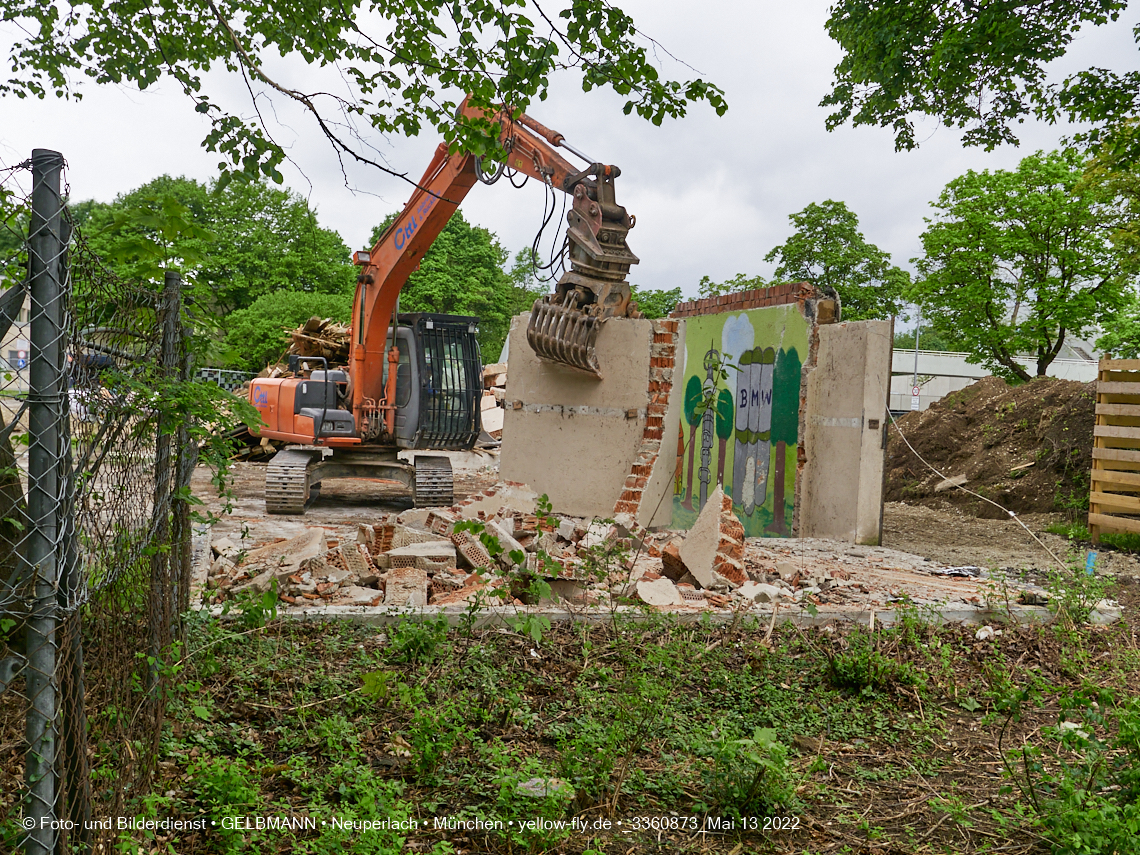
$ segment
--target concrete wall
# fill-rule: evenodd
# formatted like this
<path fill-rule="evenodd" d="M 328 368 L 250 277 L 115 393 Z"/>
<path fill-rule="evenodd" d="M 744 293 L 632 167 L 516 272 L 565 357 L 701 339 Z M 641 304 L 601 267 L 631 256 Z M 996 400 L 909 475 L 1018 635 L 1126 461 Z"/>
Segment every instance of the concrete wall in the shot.
<path fill-rule="evenodd" d="M 647 423 L 653 323 L 646 319 L 609 320 L 599 331 L 596 348 L 604 379 L 600 381 L 564 366 L 539 360 L 525 339 L 529 312 L 513 318 L 511 327 L 500 472 L 502 479 L 525 483 L 540 494 L 546 493 L 557 511 L 578 516 L 611 518 L 641 444 Z"/>
<path fill-rule="evenodd" d="M 799 499 L 796 510 L 798 534 L 805 537 L 828 538 L 866 544 L 878 544 L 881 538 L 884 450 L 891 361 L 892 330 L 890 321 L 870 321 L 820 326 L 816 363 L 806 380 L 806 398 L 801 427 L 804 443 Z"/>

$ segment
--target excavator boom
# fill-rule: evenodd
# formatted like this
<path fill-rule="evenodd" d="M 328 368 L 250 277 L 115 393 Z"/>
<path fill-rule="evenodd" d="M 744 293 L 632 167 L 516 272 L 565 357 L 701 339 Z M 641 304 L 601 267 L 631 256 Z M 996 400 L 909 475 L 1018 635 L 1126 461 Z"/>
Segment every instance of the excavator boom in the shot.
<path fill-rule="evenodd" d="M 509 153 L 504 166 L 571 195 L 574 200 L 567 218 L 571 268 L 557 284 L 554 294 L 535 303 L 527 339 L 540 357 L 602 376 L 593 348 L 599 325 L 611 317 L 623 317 L 636 312 L 625 277 L 631 265 L 639 261 L 626 246 L 625 235 L 635 222 L 614 199 L 614 180 L 621 172 L 616 166 L 594 163 L 579 171 L 556 150 L 561 147 L 583 156 L 565 144 L 563 136 L 527 116 L 500 110 L 491 117 L 501 128 L 501 141 Z M 482 166 L 478 157 L 464 153 L 450 153 L 446 144 L 441 144 L 404 209 L 368 252 L 355 254 L 354 259 L 361 268 L 353 312 L 350 356 L 353 413 L 361 435 L 366 441 L 391 430 L 384 420 L 390 395 L 384 384 L 386 353 L 400 290 L 479 177 Z M 461 109 L 472 117 L 480 114 L 466 103 Z"/>

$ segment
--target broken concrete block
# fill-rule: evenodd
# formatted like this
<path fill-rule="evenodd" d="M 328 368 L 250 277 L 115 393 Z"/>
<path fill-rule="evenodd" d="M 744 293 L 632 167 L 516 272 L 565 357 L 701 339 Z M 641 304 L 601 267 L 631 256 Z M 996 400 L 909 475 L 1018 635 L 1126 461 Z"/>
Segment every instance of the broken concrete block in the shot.
<path fill-rule="evenodd" d="M 636 596 L 647 604 L 654 606 L 674 606 L 683 604 L 682 597 L 675 584 L 669 579 L 663 577 L 649 581 L 643 579 L 636 582 Z"/>
<path fill-rule="evenodd" d="M 391 569 L 386 577 L 384 600 L 384 605 L 407 607 L 421 607 L 427 604 L 428 579 L 425 571 L 415 567 L 400 567 Z"/>
<path fill-rule="evenodd" d="M 720 537 L 721 502 L 725 496 L 719 484 L 700 512 L 696 521 L 687 534 L 679 550 L 679 554 L 685 566 L 702 587 L 709 588 L 714 586 L 714 568 Z"/>
<path fill-rule="evenodd" d="M 336 600 L 338 604 L 362 606 L 377 606 L 384 601 L 385 595 L 377 589 L 359 586 L 349 586 L 340 589 L 337 593 Z"/>
<path fill-rule="evenodd" d="M 401 513 L 395 518 L 395 522 L 410 528 L 426 531 L 431 530 L 428 524 L 428 518 L 432 513 L 432 509 L 422 508 L 412 508 Z"/>
<path fill-rule="evenodd" d="M 214 562 L 210 569 L 210 575 L 228 575 L 236 566 L 234 562 L 224 555 L 220 555 Z"/>
<path fill-rule="evenodd" d="M 561 519 L 557 529 L 557 534 L 565 540 L 573 542 L 574 538 L 574 534 L 576 526 L 576 522 L 571 519 Z"/>
<path fill-rule="evenodd" d="M 495 405 L 494 398 L 490 398 L 492 406 L 488 409 L 484 409 L 481 414 L 482 424 L 482 429 L 493 436 L 497 432 L 502 431 L 504 426 L 505 410 Z"/>
<path fill-rule="evenodd" d="M 363 524 L 358 524 L 357 528 L 356 539 L 357 543 L 364 545 L 370 552 L 373 550 L 375 539 L 375 531 L 373 525 Z"/>
<path fill-rule="evenodd" d="M 340 551 L 345 567 L 351 575 L 359 579 L 371 572 L 371 563 L 367 549 L 363 544 L 345 544 Z"/>
<path fill-rule="evenodd" d="M 799 572 L 798 568 L 790 562 L 785 561 L 781 561 L 776 563 L 776 572 L 783 581 L 789 582 L 797 576 Z"/>
<path fill-rule="evenodd" d="M 267 545 L 248 554 L 241 566 L 268 565 L 282 569 L 288 568 L 292 572 L 299 568 L 302 562 L 306 559 L 322 555 L 328 551 L 328 545 L 325 530 L 320 528 L 309 528 L 302 534 L 291 539 Z"/>
<path fill-rule="evenodd" d="M 212 548 L 218 555 L 233 559 L 240 551 L 240 548 L 231 538 L 224 537 L 211 543 Z"/>
<path fill-rule="evenodd" d="M 482 511 L 484 519 L 501 515 L 506 510 L 533 515 L 536 511 L 538 495 L 526 485 L 512 482 L 500 482 L 480 495 L 475 495 L 463 503 L 459 508 L 461 516 L 465 519 L 479 519 Z"/>
<path fill-rule="evenodd" d="M 747 582 L 737 589 L 737 594 L 747 599 L 762 603 L 775 602 L 788 596 L 787 592 L 777 586 L 764 583 Z"/>
<path fill-rule="evenodd" d="M 588 527 L 585 534 L 580 540 L 578 544 L 580 549 L 589 549 L 601 545 L 606 542 L 611 530 L 611 526 L 600 522 L 593 522 Z"/>
<path fill-rule="evenodd" d="M 547 581 L 552 593 L 559 601 L 580 602 L 585 602 L 587 593 L 585 585 L 581 581 L 565 579 L 551 579 Z"/>
<path fill-rule="evenodd" d="M 435 540 L 430 542 L 412 544 L 392 549 L 384 556 L 390 569 L 402 567 L 415 567 L 425 571 L 435 572 L 448 567 L 454 567 L 456 563 L 456 549 L 452 542 L 448 541 Z"/>
<path fill-rule="evenodd" d="M 430 509 L 430 511 L 426 520 L 426 526 L 429 531 L 445 537 L 449 535 L 454 525 L 459 519 L 459 515 L 449 509 L 437 508 Z"/>
<path fill-rule="evenodd" d="M 485 527 L 487 532 L 498 539 L 499 543 L 503 550 L 499 557 L 499 563 L 506 569 L 512 569 L 513 563 L 509 555 L 513 551 L 526 552 L 520 543 L 501 525 L 494 521 L 488 521 Z"/>
<path fill-rule="evenodd" d="M 495 564 L 482 544 L 467 531 L 452 532 L 450 536 L 451 541 L 472 569 L 490 568 Z"/>

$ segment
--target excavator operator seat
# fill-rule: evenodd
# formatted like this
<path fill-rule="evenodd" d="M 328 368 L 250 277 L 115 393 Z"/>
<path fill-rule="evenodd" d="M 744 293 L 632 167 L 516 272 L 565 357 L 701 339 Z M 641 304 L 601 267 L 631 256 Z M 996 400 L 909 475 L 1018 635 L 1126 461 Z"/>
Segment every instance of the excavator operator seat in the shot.
<path fill-rule="evenodd" d="M 315 436 L 354 436 L 355 424 L 352 413 L 338 407 L 338 398 L 342 399 L 348 382 L 348 376 L 342 369 L 327 370 L 312 370 L 310 377 L 298 383 L 294 395 L 294 414 L 312 419 Z"/>

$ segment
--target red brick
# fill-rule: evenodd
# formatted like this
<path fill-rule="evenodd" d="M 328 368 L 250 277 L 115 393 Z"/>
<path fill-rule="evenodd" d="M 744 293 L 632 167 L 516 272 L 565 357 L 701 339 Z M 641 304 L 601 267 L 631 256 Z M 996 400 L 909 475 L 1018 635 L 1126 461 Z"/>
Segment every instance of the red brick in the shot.
<path fill-rule="evenodd" d="M 619 500 L 614 507 L 614 513 L 619 514 L 623 513 L 630 514 L 637 514 L 639 507 L 639 503 L 623 500 Z"/>
<path fill-rule="evenodd" d="M 664 416 L 667 407 L 662 403 L 652 403 L 647 406 L 647 414 L 650 416 Z"/>
<path fill-rule="evenodd" d="M 643 439 L 658 440 L 663 439 L 663 429 L 659 427 L 657 428 L 646 428 L 643 434 Z"/>

